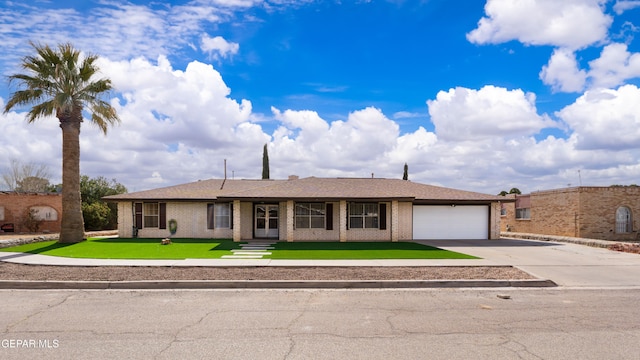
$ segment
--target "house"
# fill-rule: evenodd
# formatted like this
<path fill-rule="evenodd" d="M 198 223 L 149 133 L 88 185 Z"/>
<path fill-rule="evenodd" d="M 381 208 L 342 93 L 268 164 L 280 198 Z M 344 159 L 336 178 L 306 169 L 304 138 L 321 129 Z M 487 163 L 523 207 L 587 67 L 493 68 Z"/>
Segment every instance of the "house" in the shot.
<path fill-rule="evenodd" d="M 638 240 L 638 225 L 634 218 L 640 214 L 640 186 L 618 186 L 602 187 L 580 186 L 553 190 L 539 191 L 524 195 L 511 195 L 515 202 L 503 202 L 501 227 L 503 231 L 590 238 L 606 240 L 625 241 Z"/>
<path fill-rule="evenodd" d="M 57 193 L 34 193 L 12 192 L 0 192 L 0 232 L 7 232 L 26 233 L 33 232 L 27 225 L 27 221 L 31 212 L 34 221 L 38 226 L 37 232 L 45 232 L 56 233 L 60 232 L 61 226 L 62 196 Z"/>
<path fill-rule="evenodd" d="M 120 237 L 165 237 L 169 235 L 168 223 L 174 220 L 177 228 L 174 236 L 192 238 L 231 238 L 235 241 L 261 238 L 285 241 L 399 241 L 417 239 L 494 239 L 499 237 L 500 201 L 505 201 L 503 197 L 428 185 L 403 180 L 375 178 L 301 178 L 292 175 L 288 180 L 251 180 L 211 179 L 157 189 L 110 196 L 103 199 L 118 203 L 118 228 Z"/>

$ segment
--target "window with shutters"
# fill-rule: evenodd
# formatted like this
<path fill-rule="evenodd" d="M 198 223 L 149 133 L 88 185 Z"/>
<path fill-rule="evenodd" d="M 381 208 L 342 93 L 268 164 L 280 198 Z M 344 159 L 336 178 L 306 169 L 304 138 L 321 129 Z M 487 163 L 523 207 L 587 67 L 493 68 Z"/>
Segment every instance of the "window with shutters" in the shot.
<path fill-rule="evenodd" d="M 358 203 L 354 202 L 349 204 L 349 228 L 352 229 L 366 228 L 379 229 L 379 203 Z"/>
<path fill-rule="evenodd" d="M 144 228 L 159 228 L 159 217 L 160 213 L 159 208 L 159 203 L 143 203 L 143 214 Z"/>
<path fill-rule="evenodd" d="M 296 203 L 295 210 L 295 221 L 296 229 L 313 228 L 325 228 L 326 214 L 326 203 Z"/>

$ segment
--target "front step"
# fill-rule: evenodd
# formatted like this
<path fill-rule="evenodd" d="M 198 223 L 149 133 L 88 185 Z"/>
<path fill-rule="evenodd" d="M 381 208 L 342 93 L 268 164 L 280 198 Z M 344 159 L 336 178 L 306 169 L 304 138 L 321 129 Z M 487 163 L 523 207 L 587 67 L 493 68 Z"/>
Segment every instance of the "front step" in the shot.
<path fill-rule="evenodd" d="M 250 241 L 246 243 L 240 244 L 241 249 L 234 249 L 230 251 L 234 254 L 232 255 L 224 255 L 220 258 L 227 259 L 262 259 L 263 256 L 267 255 L 271 255 L 272 253 L 266 250 L 273 250 L 274 242 L 267 242 L 263 241 L 257 242 L 252 242 Z"/>

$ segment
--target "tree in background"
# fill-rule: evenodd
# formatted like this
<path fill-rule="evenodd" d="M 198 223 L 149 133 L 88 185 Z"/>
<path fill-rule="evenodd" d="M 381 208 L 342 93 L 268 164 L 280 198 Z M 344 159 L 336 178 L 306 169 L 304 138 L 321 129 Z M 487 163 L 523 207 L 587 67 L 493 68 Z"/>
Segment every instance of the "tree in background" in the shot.
<path fill-rule="evenodd" d="M 88 55 L 81 58 L 81 53 L 70 44 L 59 44 L 57 48 L 31 43 L 36 55 L 24 57 L 20 66 L 25 72 L 8 76 L 10 83 L 18 83 L 19 89 L 12 93 L 5 105 L 4 114 L 17 106 L 32 106 L 26 117 L 29 124 L 41 118 L 57 117 L 62 133 L 62 180 L 63 186 L 60 243 L 76 243 L 84 240 L 84 228 L 80 190 L 80 130 L 83 119 L 83 111 L 87 110 L 91 115 L 90 121 L 106 134 L 108 126 L 119 122 L 119 118 L 114 108 L 107 102 L 102 99 L 112 88 L 111 81 L 107 79 L 96 79 L 100 71 L 95 63 L 98 57 L 94 55 Z"/>
<path fill-rule="evenodd" d="M 48 192 L 50 189 L 50 173 L 48 168 L 45 164 L 23 163 L 15 159 L 11 159 L 8 171 L 2 174 L 2 182 L 5 188 L 10 191 L 23 192 Z"/>
<path fill-rule="evenodd" d="M 509 194 L 516 194 L 520 195 L 521 193 L 521 191 L 517 188 L 513 187 L 515 188 L 511 188 L 509 192 L 504 191 L 504 190 L 499 193 L 498 195 L 501 196 L 505 196 Z"/>
<path fill-rule="evenodd" d="M 127 193 L 126 187 L 115 180 L 116 179 L 108 180 L 101 176 L 92 179 L 85 175 L 82 175 L 80 180 L 82 207 L 85 229 L 89 231 L 109 230 L 117 228 L 117 204 L 113 203 L 106 203 L 101 197 L 112 195 Z"/>
<path fill-rule="evenodd" d="M 262 175 L 262 179 L 270 179 L 269 160 L 267 147 L 266 143 L 263 148 L 263 162 Z"/>
<path fill-rule="evenodd" d="M 405 162 L 404 167 L 403 180 L 408 180 L 408 164 L 406 163 Z"/>

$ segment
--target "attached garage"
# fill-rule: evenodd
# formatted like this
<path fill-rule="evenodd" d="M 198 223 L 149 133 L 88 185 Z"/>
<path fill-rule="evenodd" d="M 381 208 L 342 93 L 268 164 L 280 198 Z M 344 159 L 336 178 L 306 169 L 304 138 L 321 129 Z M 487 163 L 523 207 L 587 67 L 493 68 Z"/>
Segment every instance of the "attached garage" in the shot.
<path fill-rule="evenodd" d="M 439 239 L 489 239 L 489 214 L 490 208 L 486 205 L 459 205 L 455 206 L 447 205 L 413 205 L 413 238 L 434 240 Z"/>

